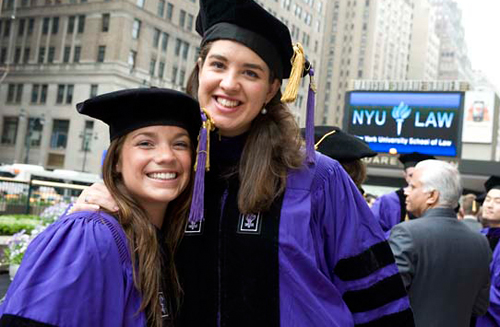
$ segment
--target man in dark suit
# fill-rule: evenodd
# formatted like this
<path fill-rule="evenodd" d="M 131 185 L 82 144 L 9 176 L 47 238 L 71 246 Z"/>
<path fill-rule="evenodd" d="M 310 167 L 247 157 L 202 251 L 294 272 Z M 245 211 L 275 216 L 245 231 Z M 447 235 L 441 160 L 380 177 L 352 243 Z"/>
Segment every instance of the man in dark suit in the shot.
<path fill-rule="evenodd" d="M 458 203 L 462 190 L 459 172 L 455 167 L 445 162 L 436 160 L 426 160 L 417 164 L 408 186 L 405 190 L 406 198 L 406 209 L 421 219 L 410 220 L 397 225 L 392 228 L 389 240 L 397 264 L 410 297 L 410 302 L 413 309 L 417 327 L 468 327 L 472 316 L 485 314 L 489 301 L 489 264 L 491 260 L 491 251 L 485 236 L 472 231 L 458 220 L 454 209 Z"/>

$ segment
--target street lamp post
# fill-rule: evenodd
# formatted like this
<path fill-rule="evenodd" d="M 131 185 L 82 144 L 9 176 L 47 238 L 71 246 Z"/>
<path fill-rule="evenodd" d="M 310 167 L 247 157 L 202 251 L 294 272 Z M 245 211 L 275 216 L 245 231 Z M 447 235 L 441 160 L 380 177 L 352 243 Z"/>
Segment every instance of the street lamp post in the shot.
<path fill-rule="evenodd" d="M 87 158 L 87 154 L 90 150 L 90 142 L 92 138 L 97 141 L 98 137 L 97 133 L 93 133 L 86 130 L 80 133 L 80 138 L 82 138 L 82 149 L 84 153 L 81 172 L 85 172 L 85 167 Z"/>
<path fill-rule="evenodd" d="M 30 119 L 28 114 L 26 113 L 24 109 L 21 109 L 20 118 L 23 119 L 28 119 L 28 125 L 27 132 L 25 140 L 25 152 L 24 163 L 29 163 L 29 154 L 31 146 L 33 133 L 35 130 L 39 132 L 40 132 L 41 128 L 45 123 L 45 115 L 43 114 L 39 117 L 34 118 Z"/>

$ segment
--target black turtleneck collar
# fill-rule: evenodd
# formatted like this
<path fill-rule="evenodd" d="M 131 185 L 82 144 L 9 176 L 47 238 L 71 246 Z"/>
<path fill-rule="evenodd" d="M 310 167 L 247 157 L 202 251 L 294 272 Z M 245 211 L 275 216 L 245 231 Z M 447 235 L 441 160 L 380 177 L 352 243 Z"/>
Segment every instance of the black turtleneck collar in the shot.
<path fill-rule="evenodd" d="M 234 137 L 226 137 L 222 136 L 216 131 L 211 133 L 210 138 L 210 163 L 212 167 L 219 168 L 224 168 L 233 167 L 237 165 L 240 159 L 248 136 L 248 132 Z"/>

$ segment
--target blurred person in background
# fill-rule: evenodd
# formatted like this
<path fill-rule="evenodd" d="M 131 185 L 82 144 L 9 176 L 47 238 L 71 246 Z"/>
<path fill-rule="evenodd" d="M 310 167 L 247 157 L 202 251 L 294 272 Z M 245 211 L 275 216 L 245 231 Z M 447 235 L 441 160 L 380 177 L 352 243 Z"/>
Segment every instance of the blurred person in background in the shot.
<path fill-rule="evenodd" d="M 478 217 L 479 209 L 480 205 L 476 201 L 476 195 L 472 194 L 468 194 L 463 196 L 462 195 L 461 203 L 458 216 L 461 222 L 463 223 L 474 231 L 479 232 L 483 228 L 481 223 L 479 222 Z"/>
<path fill-rule="evenodd" d="M 493 252 L 493 258 L 490 267 L 491 278 L 490 303 L 487 313 L 482 317 L 478 317 L 476 327 L 495 327 L 500 326 L 500 248 L 498 245 L 500 238 L 500 176 L 492 176 L 485 182 L 486 194 L 482 208 L 482 216 L 489 226 L 481 231 L 487 237 L 490 247 Z"/>

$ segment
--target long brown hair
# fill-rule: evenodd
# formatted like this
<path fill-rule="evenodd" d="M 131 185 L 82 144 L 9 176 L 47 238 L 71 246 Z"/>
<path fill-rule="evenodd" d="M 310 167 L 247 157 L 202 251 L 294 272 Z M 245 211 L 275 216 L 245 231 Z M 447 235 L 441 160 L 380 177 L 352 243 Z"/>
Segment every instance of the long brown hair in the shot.
<path fill-rule="evenodd" d="M 126 135 L 112 141 L 106 155 L 103 166 L 103 181 L 117 203 L 119 209 L 118 213 L 111 213 L 116 217 L 123 228 L 128 238 L 132 261 L 134 286 L 141 292 L 142 300 L 139 311 L 147 310 L 148 326 L 162 327 L 161 310 L 158 296 L 162 285 L 166 286 L 165 296 L 169 295 L 173 309 L 172 315 L 175 315 L 180 303 L 180 297 L 182 292 L 174 262 L 174 255 L 178 244 L 183 234 L 189 210 L 193 183 L 191 178 L 187 188 L 174 200 L 169 203 L 163 224 L 162 229 L 166 231 L 166 244 L 159 244 L 155 227 L 151 222 L 145 210 L 126 188 L 123 182 L 121 175 L 116 169 L 126 137 Z M 168 256 L 168 262 L 163 262 L 160 253 L 160 246 L 165 246 Z M 162 263 L 164 268 L 167 271 L 162 271 Z M 168 281 L 162 284 L 162 279 Z M 162 276 L 162 272 L 168 276 Z"/>
<path fill-rule="evenodd" d="M 240 186 L 238 196 L 238 205 L 240 213 L 255 213 L 269 209 L 274 200 L 285 191 L 287 174 L 289 169 L 298 169 L 303 165 L 304 155 L 302 149 L 302 141 L 299 128 L 289 108 L 281 102 L 281 90 L 276 94 L 266 106 L 267 114 L 257 116 L 252 123 L 238 168 L 239 172 Z M 195 65 L 187 83 L 187 93 L 197 99 L 199 84 L 199 65 Z M 212 43 L 208 43 L 200 50 L 200 59 L 203 66 Z M 275 76 L 271 68 L 270 83 L 274 82 Z"/>

